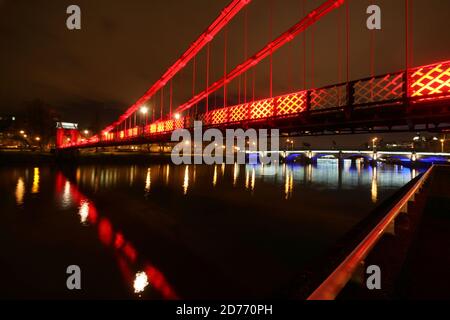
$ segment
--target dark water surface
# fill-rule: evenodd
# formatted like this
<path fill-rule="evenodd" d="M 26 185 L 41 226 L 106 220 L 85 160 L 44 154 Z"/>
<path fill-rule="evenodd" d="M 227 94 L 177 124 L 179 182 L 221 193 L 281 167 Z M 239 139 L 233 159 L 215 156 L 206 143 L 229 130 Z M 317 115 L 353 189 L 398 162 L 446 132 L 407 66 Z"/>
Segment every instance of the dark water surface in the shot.
<path fill-rule="evenodd" d="M 274 167 L 250 166 L 185 166 L 157 165 L 83 166 L 71 168 L 42 167 L 0 167 L 0 298 L 7 298 L 201 298 L 260 298 L 269 297 L 299 274 L 304 266 L 325 252 L 341 237 L 369 214 L 373 208 L 417 175 L 418 171 L 394 165 L 381 165 L 376 169 L 358 162 L 345 161 L 341 166 L 335 160 L 320 160 L 317 165 L 282 165 Z M 81 291 L 69 291 L 66 286 L 68 265 L 78 265 L 81 269 Z"/>

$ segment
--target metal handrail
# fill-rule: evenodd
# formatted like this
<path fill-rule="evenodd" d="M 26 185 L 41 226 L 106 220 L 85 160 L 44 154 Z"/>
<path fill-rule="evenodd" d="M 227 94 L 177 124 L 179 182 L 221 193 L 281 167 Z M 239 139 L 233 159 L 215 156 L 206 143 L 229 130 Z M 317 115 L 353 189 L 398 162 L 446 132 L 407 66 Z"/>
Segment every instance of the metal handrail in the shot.
<path fill-rule="evenodd" d="M 434 164 L 433 166 L 427 170 L 427 171 L 401 199 L 386 215 L 377 225 L 331 274 L 306 300 L 334 300 L 351 278 L 359 265 L 364 260 L 380 239 L 389 226 L 402 210 L 428 179 L 435 166 Z"/>

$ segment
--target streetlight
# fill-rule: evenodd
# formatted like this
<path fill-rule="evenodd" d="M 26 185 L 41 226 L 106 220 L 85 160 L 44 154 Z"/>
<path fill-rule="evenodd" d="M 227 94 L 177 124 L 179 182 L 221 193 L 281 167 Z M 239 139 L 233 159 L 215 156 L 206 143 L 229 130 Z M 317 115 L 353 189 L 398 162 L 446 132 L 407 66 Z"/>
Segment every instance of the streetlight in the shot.
<path fill-rule="evenodd" d="M 146 114 L 147 114 L 149 110 L 148 107 L 144 106 L 140 108 L 140 112 L 145 115 Z"/>
<path fill-rule="evenodd" d="M 289 139 L 288 138 L 286 142 L 288 142 L 286 143 L 290 145 L 292 151 L 294 148 L 294 141 Z M 286 147 L 289 149 L 289 146 Z"/>
<path fill-rule="evenodd" d="M 147 127 L 148 120 L 148 116 L 149 108 L 147 106 L 143 106 L 140 108 L 140 112 L 144 117 L 145 115 L 145 124 Z"/>
<path fill-rule="evenodd" d="M 21 135 L 25 134 L 25 132 L 26 131 L 22 130 L 20 132 Z"/>
<path fill-rule="evenodd" d="M 376 137 L 372 139 L 372 144 L 373 150 L 375 150 L 377 141 L 378 141 L 378 138 Z"/>
<path fill-rule="evenodd" d="M 445 139 L 442 139 L 440 140 L 441 144 L 441 152 L 444 153 L 444 149 Z"/>
<path fill-rule="evenodd" d="M 38 143 L 41 139 L 40 137 L 36 137 L 35 139 Z"/>
<path fill-rule="evenodd" d="M 182 116 L 178 113 L 176 113 L 175 115 L 174 113 L 174 118 L 175 120 L 179 120 L 181 117 Z"/>

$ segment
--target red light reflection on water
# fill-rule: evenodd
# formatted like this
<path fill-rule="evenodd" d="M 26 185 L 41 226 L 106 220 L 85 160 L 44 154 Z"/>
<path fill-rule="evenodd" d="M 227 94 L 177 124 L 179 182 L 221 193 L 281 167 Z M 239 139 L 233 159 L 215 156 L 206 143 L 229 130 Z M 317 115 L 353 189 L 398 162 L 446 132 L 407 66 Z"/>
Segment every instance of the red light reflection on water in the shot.
<path fill-rule="evenodd" d="M 139 255 L 136 249 L 125 237 L 120 231 L 115 231 L 111 221 L 105 217 L 100 217 L 96 208 L 92 202 L 78 190 L 77 186 L 73 184 L 59 171 L 56 176 L 56 192 L 61 198 L 62 206 L 66 206 L 68 202 L 79 208 L 83 208 L 83 211 L 87 211 L 87 222 L 93 227 L 97 226 L 99 239 L 102 244 L 114 250 L 117 254 L 117 263 L 124 279 L 128 283 L 134 283 L 135 287 L 138 279 L 142 277 L 142 272 L 138 270 L 144 270 L 151 288 L 155 289 L 164 299 L 173 300 L 178 299 L 178 297 L 173 289 L 168 283 L 165 277 L 158 269 L 148 262 L 144 260 L 143 264 L 144 268 L 140 268 L 137 264 Z M 142 293 L 146 285 L 138 290 L 135 288 L 135 293 Z"/>

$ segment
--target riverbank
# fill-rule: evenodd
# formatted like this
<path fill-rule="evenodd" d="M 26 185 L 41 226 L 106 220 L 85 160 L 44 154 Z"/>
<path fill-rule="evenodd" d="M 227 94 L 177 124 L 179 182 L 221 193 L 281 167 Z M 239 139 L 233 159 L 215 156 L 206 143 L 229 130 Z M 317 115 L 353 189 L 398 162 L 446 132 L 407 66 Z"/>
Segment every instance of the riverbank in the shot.
<path fill-rule="evenodd" d="M 51 164 L 55 162 L 55 154 L 45 152 L 27 151 L 10 150 L 12 151 L 1 150 L 0 153 L 0 165 L 13 165 L 22 164 L 26 165 L 31 164 Z"/>

